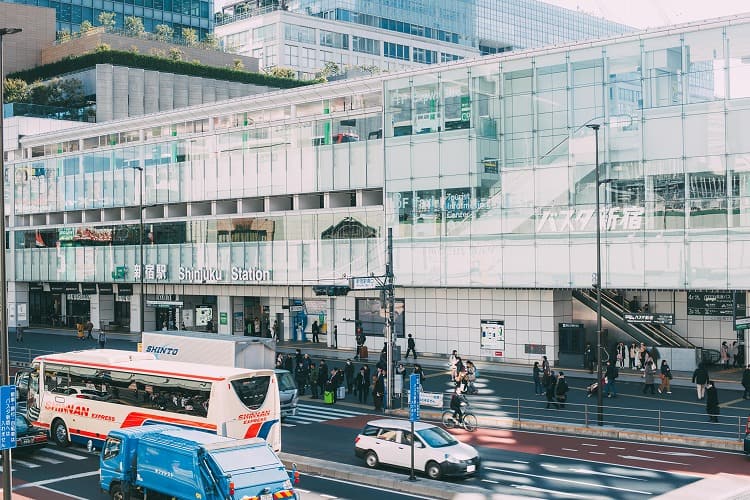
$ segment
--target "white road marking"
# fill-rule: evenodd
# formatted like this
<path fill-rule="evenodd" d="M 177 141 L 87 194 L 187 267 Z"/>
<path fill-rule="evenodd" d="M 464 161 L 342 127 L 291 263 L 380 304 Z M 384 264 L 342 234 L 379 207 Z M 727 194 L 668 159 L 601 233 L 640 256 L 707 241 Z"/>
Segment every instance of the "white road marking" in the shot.
<path fill-rule="evenodd" d="M 487 479 L 483 479 L 480 481 L 494 484 L 499 484 L 499 481 L 496 481 Z"/>
<path fill-rule="evenodd" d="M 514 463 L 526 464 L 530 463 L 527 461 L 517 460 L 513 460 Z"/>
<path fill-rule="evenodd" d="M 522 490 L 531 491 L 542 493 L 548 493 L 553 494 L 556 496 L 564 496 L 576 498 L 589 498 L 589 495 L 580 495 L 572 493 L 562 492 L 557 490 L 553 490 L 536 487 L 525 485 L 511 484 L 512 487 Z"/>
<path fill-rule="evenodd" d="M 296 425 L 297 424 L 282 423 L 281 426 L 284 427 L 295 427 Z"/>
<path fill-rule="evenodd" d="M 581 443 L 582 447 L 583 446 L 598 447 L 598 444 Z"/>
<path fill-rule="evenodd" d="M 570 468 L 569 471 L 588 475 L 601 475 L 605 476 L 610 477 L 622 478 L 631 480 L 646 481 L 646 479 L 637 477 L 622 475 L 614 474 L 610 472 L 605 472 L 595 471 L 590 469 L 574 468 Z"/>
<path fill-rule="evenodd" d="M 591 452 L 588 453 L 590 454 L 603 455 L 607 455 L 606 454 L 605 452 L 595 452 L 591 451 Z"/>
<path fill-rule="evenodd" d="M 324 498 L 329 498 L 333 499 L 337 498 L 336 496 L 325 494 L 320 493 L 319 496 L 323 497 Z"/>
<path fill-rule="evenodd" d="M 32 487 L 44 486 L 45 485 L 67 480 L 93 476 L 95 475 L 99 476 L 99 469 L 93 471 L 76 474 L 60 477 L 54 478 L 23 484 L 15 487 L 14 490 L 19 490 Z"/>
<path fill-rule="evenodd" d="M 688 464 L 677 462 L 663 460 L 647 458 L 648 457 L 642 457 L 626 455 L 618 455 L 618 457 L 625 459 L 632 460 L 652 462 L 662 463 L 687 466 Z"/>
<path fill-rule="evenodd" d="M 624 450 L 627 448 L 623 447 L 619 447 L 611 446 L 608 448 L 618 450 Z"/>
<path fill-rule="evenodd" d="M 576 449 L 564 448 L 560 448 L 564 451 L 568 451 L 577 452 L 579 451 Z"/>
<path fill-rule="evenodd" d="M 34 459 L 47 463 L 54 464 L 58 464 L 63 463 L 63 461 L 52 458 L 46 457 L 39 455 L 37 455 L 33 457 L 36 458 Z"/>
<path fill-rule="evenodd" d="M 541 456 L 565 460 L 572 460 L 600 465 L 605 464 L 631 470 L 642 471 L 644 470 L 657 473 L 666 473 L 672 475 L 693 478 L 697 475 L 700 476 L 700 474 L 678 471 L 666 471 L 659 469 L 650 468 L 643 466 L 629 465 L 621 463 L 607 462 L 602 462 L 601 459 L 597 460 L 593 460 L 582 458 L 572 458 L 567 456 L 563 456 L 550 454 L 538 454 Z"/>
<path fill-rule="evenodd" d="M 41 467 L 40 465 L 20 459 L 16 458 L 12 458 L 11 461 L 14 464 L 18 464 L 28 468 L 37 468 Z"/>
<path fill-rule="evenodd" d="M 676 452 L 653 450 L 640 450 L 640 449 L 636 452 L 645 453 L 649 453 L 653 454 L 666 455 L 678 457 L 690 457 L 711 458 L 715 458 L 708 455 L 703 455 L 695 453 L 685 452 Z"/>
<path fill-rule="evenodd" d="M 540 478 L 555 481 L 575 484 L 593 487 L 639 494 L 648 495 L 652 495 L 651 492 L 622 488 L 600 484 L 557 477 L 525 473 L 506 469 L 502 469 L 491 467 L 484 467 L 485 470 L 490 470 L 503 473 L 521 475 L 523 476 Z"/>
<path fill-rule="evenodd" d="M 368 485 L 362 484 L 357 484 L 359 487 L 382 492 L 395 492 L 395 490 Z M 351 481 L 347 480 L 325 477 L 324 480 L 343 484 L 352 485 Z M 396 492 L 401 496 L 403 496 L 427 500 L 431 498 L 418 495 L 408 493 L 400 492 Z M 309 474 L 301 473 L 302 476 L 316 477 L 320 479 L 320 476 L 314 476 Z"/>
<path fill-rule="evenodd" d="M 48 453 L 68 458 L 75 460 L 86 460 L 88 457 L 66 452 L 52 448 L 47 447 L 45 448 L 41 448 L 38 452 L 44 453 Z"/>

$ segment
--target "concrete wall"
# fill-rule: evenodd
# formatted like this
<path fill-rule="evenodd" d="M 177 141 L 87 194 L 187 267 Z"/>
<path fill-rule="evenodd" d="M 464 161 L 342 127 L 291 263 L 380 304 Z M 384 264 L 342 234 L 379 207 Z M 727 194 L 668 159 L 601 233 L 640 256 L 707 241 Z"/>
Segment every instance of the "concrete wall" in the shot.
<path fill-rule="evenodd" d="M 46 64 L 58 61 L 65 57 L 82 55 L 94 51 L 100 44 L 107 44 L 112 50 L 131 51 L 136 48 L 139 53 L 149 55 L 159 53 L 168 56 L 170 49 L 177 48 L 183 52 L 182 60 L 190 62 L 196 60 L 206 65 L 214 67 L 233 67 L 235 58 L 241 60 L 245 70 L 249 72 L 258 72 L 259 66 L 257 58 L 228 53 L 197 47 L 191 47 L 109 33 L 104 33 L 96 29 L 79 38 L 74 38 L 63 43 L 51 44 L 54 39 L 54 11 L 52 11 L 52 39 L 42 51 L 41 56 L 41 63 Z M 0 20 L 3 17 L 0 10 Z"/>
<path fill-rule="evenodd" d="M 4 52 L 4 70 L 6 74 L 40 65 L 42 60 L 42 51 L 44 47 L 51 46 L 55 39 L 55 10 L 51 8 L 43 8 L 11 3 L 0 2 L 0 26 L 4 28 L 21 28 L 23 32 L 3 38 Z"/>
<path fill-rule="evenodd" d="M 239 97 L 270 91 L 269 87 L 182 75 L 102 64 L 96 66 L 96 75 L 95 79 L 97 122 L 102 122 L 181 108 L 188 106 L 215 102 L 220 99 Z M 90 80 L 88 71 L 69 76 Z"/>

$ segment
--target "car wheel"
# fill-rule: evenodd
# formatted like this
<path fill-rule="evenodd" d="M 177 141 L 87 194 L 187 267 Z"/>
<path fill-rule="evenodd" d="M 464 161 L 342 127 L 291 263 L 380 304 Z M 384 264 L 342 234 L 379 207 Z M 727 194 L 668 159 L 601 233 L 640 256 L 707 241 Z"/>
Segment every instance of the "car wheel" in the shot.
<path fill-rule="evenodd" d="M 378 457 L 376 453 L 372 451 L 368 451 L 365 456 L 365 462 L 368 468 L 375 468 L 379 465 L 379 461 Z"/>
<path fill-rule="evenodd" d="M 427 476 L 431 479 L 435 480 L 439 479 L 442 475 L 442 470 L 439 464 L 435 462 L 429 462 L 426 467 L 425 471 Z"/>
<path fill-rule="evenodd" d="M 59 419 L 55 420 L 52 426 L 52 438 L 58 445 L 62 447 L 66 447 L 70 445 L 70 441 L 68 435 L 68 431 L 66 425 L 63 420 Z"/>
<path fill-rule="evenodd" d="M 110 494 L 110 498 L 113 500 L 126 500 L 130 497 L 122 490 L 122 484 L 116 484 L 111 487 Z"/>

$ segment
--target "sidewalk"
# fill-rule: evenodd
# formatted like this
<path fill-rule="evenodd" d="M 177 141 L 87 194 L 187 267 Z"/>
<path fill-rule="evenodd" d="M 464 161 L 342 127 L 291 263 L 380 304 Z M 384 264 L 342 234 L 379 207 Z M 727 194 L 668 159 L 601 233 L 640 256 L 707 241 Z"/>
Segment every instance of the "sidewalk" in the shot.
<path fill-rule="evenodd" d="M 304 353 L 309 353 L 312 357 L 339 360 L 354 359 L 355 353 L 354 348 L 332 348 L 323 343 L 282 341 L 277 344 L 277 352 L 294 353 L 298 348 Z M 473 361 L 481 373 L 496 373 L 517 374 L 531 377 L 532 366 L 501 361 L 494 362 L 488 361 Z M 710 378 L 716 382 L 722 389 L 743 390 L 741 383 L 743 368 L 730 368 L 726 370 L 712 365 L 709 369 Z M 443 369 L 448 370 L 448 354 L 440 356 L 436 355 L 420 355 L 416 361 L 424 368 Z M 582 368 L 573 368 L 552 366 L 553 370 L 558 371 L 563 370 L 567 377 L 592 380 L 597 376 Z M 693 387 L 692 373 L 672 371 L 674 378 L 671 383 L 675 386 Z M 620 374 L 618 381 L 635 382 L 642 382 L 641 372 L 624 368 L 619 370 Z M 379 359 L 380 353 L 370 350 L 368 361 L 375 362 Z M 406 366 L 413 366 L 414 360 L 410 359 L 401 359 Z"/>
<path fill-rule="evenodd" d="M 282 341 L 277 344 L 277 352 L 294 353 L 298 348 L 314 357 L 344 361 L 355 357 L 355 348 L 334 348 L 322 343 L 291 341 Z M 718 383 L 722 389 L 743 390 L 741 383 L 743 368 L 721 369 L 717 366 L 710 366 L 709 371 L 710 378 Z M 531 365 L 517 364 L 499 360 L 495 362 L 489 361 L 474 361 L 480 372 L 515 374 L 531 376 Z M 430 355 L 420 354 L 417 362 L 425 368 L 448 370 L 448 355 Z M 58 335 L 76 339 L 76 331 L 72 329 L 50 328 L 26 328 L 25 334 Z M 569 378 L 575 378 L 591 380 L 595 379 L 595 375 L 582 368 L 573 368 L 552 366 L 555 371 L 563 370 Z M 108 340 L 118 340 L 136 343 L 140 342 L 141 336 L 139 332 L 106 332 Z M 672 385 L 685 387 L 692 386 L 692 373 L 673 371 Z M 620 370 L 619 381 L 634 382 L 642 382 L 641 373 L 625 368 Z M 381 352 L 372 349 L 368 361 L 376 363 Z M 414 361 L 410 358 L 401 360 L 407 365 L 413 365 Z M 31 342 L 21 345 L 33 348 Z M 16 346 L 13 338 L 10 345 Z"/>

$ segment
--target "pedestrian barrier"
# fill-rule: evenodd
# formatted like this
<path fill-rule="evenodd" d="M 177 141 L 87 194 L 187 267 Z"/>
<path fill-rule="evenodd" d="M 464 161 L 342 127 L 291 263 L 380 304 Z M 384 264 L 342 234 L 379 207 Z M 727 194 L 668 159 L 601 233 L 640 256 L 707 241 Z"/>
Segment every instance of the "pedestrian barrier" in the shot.
<path fill-rule="evenodd" d="M 544 424 L 559 427 L 602 429 L 632 433 L 641 432 L 651 434 L 734 441 L 743 441 L 745 434 L 745 426 L 748 416 L 744 409 L 723 409 L 718 422 L 709 422 L 708 416 L 705 412 L 687 412 L 657 409 L 638 409 L 622 406 L 613 406 L 608 398 L 601 412 L 601 427 L 599 424 L 600 418 L 596 401 L 592 404 L 547 402 L 546 399 L 528 399 L 502 398 L 484 399 L 477 397 L 469 397 L 473 409 L 478 418 L 479 428 L 499 428 L 520 427 L 527 423 Z M 423 409 L 421 418 L 429 420 L 439 421 L 441 413 Z M 409 411 L 403 408 L 398 412 Z"/>
<path fill-rule="evenodd" d="M 9 355 L 9 366 L 24 367 L 29 366 L 32 360 L 37 357 L 43 355 L 54 354 L 55 351 L 32 349 L 23 347 L 8 347 Z"/>

